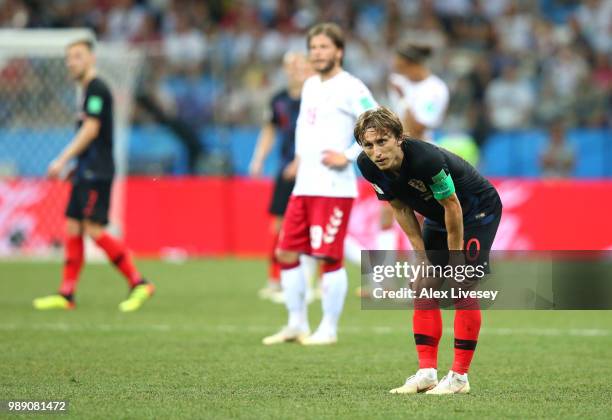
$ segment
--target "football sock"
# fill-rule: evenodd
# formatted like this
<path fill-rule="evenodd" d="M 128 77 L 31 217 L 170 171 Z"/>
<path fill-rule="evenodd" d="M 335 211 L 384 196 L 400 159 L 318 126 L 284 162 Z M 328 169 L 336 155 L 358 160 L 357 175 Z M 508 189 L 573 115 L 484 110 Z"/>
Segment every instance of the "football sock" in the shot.
<path fill-rule="evenodd" d="M 60 286 L 59 293 L 71 301 L 79 279 L 79 275 L 84 261 L 84 246 L 83 237 L 80 235 L 75 235 L 73 236 L 68 236 L 65 240 L 65 257 L 62 282 Z"/>
<path fill-rule="evenodd" d="M 124 276 L 132 288 L 142 282 L 142 277 L 135 267 L 131 257 L 125 245 L 105 232 L 95 241 L 98 246 L 104 250 L 110 260 Z"/>
<path fill-rule="evenodd" d="M 279 284 L 280 282 L 280 270 L 281 272 L 280 266 L 276 259 L 272 259 L 269 263 L 269 269 L 268 276 L 269 282 L 275 284 Z"/>
<path fill-rule="evenodd" d="M 302 268 L 299 264 L 289 267 L 283 267 L 281 270 L 281 283 L 285 299 L 285 304 L 289 315 L 288 326 L 292 328 L 303 329 L 308 329 L 307 308 L 305 296 L 306 290 L 306 283 Z"/>
<path fill-rule="evenodd" d="M 306 282 L 307 287 L 310 289 L 313 287 L 313 283 L 316 284 L 318 276 L 318 260 L 310 255 L 301 254 L 300 257 L 300 264 L 302 267 Z"/>
<path fill-rule="evenodd" d="M 417 299 L 415 302 L 415 307 L 413 315 L 413 330 L 420 369 L 429 368 L 437 368 L 437 360 L 438 346 L 442 333 L 442 321 L 441 312 L 435 299 Z"/>
<path fill-rule="evenodd" d="M 452 367 L 453 371 L 460 374 L 464 374 L 468 372 L 476 346 L 481 325 L 481 312 L 479 308 L 477 300 L 473 299 L 472 302 L 464 302 L 460 305 L 456 305 L 456 307 L 469 308 L 473 309 L 456 309 L 455 313 L 454 328 L 454 333 L 455 337 L 454 344 L 454 359 Z"/>
<path fill-rule="evenodd" d="M 324 272 L 322 276 L 322 301 L 323 317 L 319 329 L 331 335 L 337 335 L 337 326 L 343 308 L 348 286 L 348 278 L 345 268 L 341 266 L 334 271 L 326 271 L 329 267 L 327 262 L 323 267 Z"/>

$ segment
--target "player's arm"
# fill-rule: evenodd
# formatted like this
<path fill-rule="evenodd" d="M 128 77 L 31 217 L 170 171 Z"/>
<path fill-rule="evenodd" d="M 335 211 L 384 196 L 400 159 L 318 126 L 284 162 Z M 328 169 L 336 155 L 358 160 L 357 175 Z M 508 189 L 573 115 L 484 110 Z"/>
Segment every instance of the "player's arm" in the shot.
<path fill-rule="evenodd" d="M 403 115 L 402 122 L 405 132 L 411 137 L 418 139 L 423 139 L 426 131 L 428 127 L 417 120 L 412 112 L 407 108 Z"/>
<path fill-rule="evenodd" d="M 326 150 L 323 152 L 322 163 L 331 169 L 342 170 L 350 163 L 356 161 L 362 150 L 358 143 L 354 141 L 351 145 L 343 151 Z M 355 84 L 355 93 L 350 96 L 347 103 L 348 111 L 354 116 L 355 120 L 365 111 L 376 108 L 378 105 L 368 88 L 361 82 Z"/>
<path fill-rule="evenodd" d="M 449 250 L 463 250 L 463 231 L 464 231 L 462 210 L 460 202 L 455 192 L 455 187 L 450 173 L 443 169 L 432 177 L 432 183 L 430 187 L 433 192 L 434 197 L 444 208 L 445 227 L 447 231 L 447 241 Z"/>
<path fill-rule="evenodd" d="M 256 147 L 250 164 L 249 171 L 252 176 L 258 176 L 262 174 L 263 166 L 265 160 L 269 154 L 275 142 L 276 132 L 275 126 L 272 122 L 268 122 L 263 125 L 258 138 Z"/>
<path fill-rule="evenodd" d="M 68 163 L 72 159 L 81 154 L 91 143 L 98 135 L 100 130 L 100 119 L 93 117 L 86 117 L 83 123 L 72 140 L 54 161 L 51 162 L 48 169 L 48 176 L 51 178 L 55 178 L 59 177 L 63 169 Z"/>
<path fill-rule="evenodd" d="M 449 250 L 463 250 L 463 235 L 464 231 L 462 210 L 461 205 L 456 194 L 453 193 L 450 197 L 438 201 L 444 207 L 445 215 L 445 224 L 447 232 L 447 239 Z"/>
<path fill-rule="evenodd" d="M 328 167 L 332 169 L 342 169 L 346 167 L 349 163 L 355 161 L 359 154 L 362 150 L 358 143 L 354 142 L 349 148 L 342 152 L 338 152 L 330 150 L 325 150 L 323 153 L 322 163 Z"/>
<path fill-rule="evenodd" d="M 442 121 L 448 105 L 448 89 L 441 85 L 436 87 L 425 96 L 421 95 L 415 96 L 412 107 L 406 106 L 402 118 L 403 126 L 410 136 L 420 139 L 424 139 L 428 129 L 438 126 Z"/>
<path fill-rule="evenodd" d="M 425 248 L 420 226 L 413 209 L 406 204 L 397 199 L 395 199 L 390 201 L 391 207 L 395 218 L 402 229 L 406 234 L 412 246 L 415 251 L 423 251 Z"/>
<path fill-rule="evenodd" d="M 288 181 L 290 181 L 295 180 L 299 166 L 299 156 L 296 155 L 292 161 L 288 164 L 287 164 L 283 170 L 282 174 L 282 178 Z"/>

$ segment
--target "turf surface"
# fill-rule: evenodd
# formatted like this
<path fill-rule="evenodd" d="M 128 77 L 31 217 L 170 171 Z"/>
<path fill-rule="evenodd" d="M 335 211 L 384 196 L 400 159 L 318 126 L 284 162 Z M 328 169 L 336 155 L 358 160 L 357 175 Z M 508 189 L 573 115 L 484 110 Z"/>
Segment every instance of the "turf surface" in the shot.
<path fill-rule="evenodd" d="M 157 283 L 157 296 L 137 313 L 119 314 L 117 305 L 127 294 L 122 279 L 107 265 L 88 265 L 84 271 L 75 312 L 35 312 L 31 307 L 31 298 L 55 291 L 61 266 L 57 263 L 0 262 L 0 399 L 70 400 L 69 417 L 110 419 L 131 418 L 450 418 L 557 418 L 561 417 L 612 418 L 612 313 L 599 311 L 487 311 L 483 317 L 483 328 L 470 377 L 472 395 L 446 397 L 389 395 L 388 390 L 401 384 L 417 367 L 408 311 L 361 311 L 358 299 L 350 294 L 342 320 L 339 345 L 325 348 L 304 348 L 294 344 L 264 348 L 260 343 L 261 337 L 275 331 L 285 320 L 284 308 L 255 298 L 266 272 L 264 261 L 224 260 L 195 260 L 182 264 L 140 260 L 142 271 Z M 452 360 L 452 312 L 444 312 L 445 333 L 440 347 L 440 373 L 448 369 Z M 320 304 L 311 305 L 310 317 L 313 328 L 320 318 Z M 351 270 L 352 291 L 357 284 L 357 271 Z M 15 418 L 4 411 L 0 417 Z"/>

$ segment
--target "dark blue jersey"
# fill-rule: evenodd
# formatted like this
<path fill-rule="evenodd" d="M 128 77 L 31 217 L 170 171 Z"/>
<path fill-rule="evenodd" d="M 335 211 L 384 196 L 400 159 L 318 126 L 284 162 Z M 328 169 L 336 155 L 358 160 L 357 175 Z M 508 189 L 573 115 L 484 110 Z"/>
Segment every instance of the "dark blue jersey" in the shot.
<path fill-rule="evenodd" d="M 100 78 L 94 78 L 88 84 L 84 93 L 82 107 L 77 125 L 78 130 L 81 126 L 86 117 L 90 117 L 98 119 L 100 123 L 99 134 L 77 158 L 77 165 L 75 177 L 75 181 L 82 180 L 111 180 L 114 175 L 113 142 L 113 104 L 112 95 L 106 84 Z"/>
<path fill-rule="evenodd" d="M 272 113 L 270 121 L 278 131 L 278 136 L 281 142 L 280 149 L 280 168 L 281 170 L 294 159 L 295 147 L 295 135 L 297 119 L 299 114 L 300 106 L 300 98 L 295 99 L 290 96 L 288 91 L 285 89 L 273 97 L 270 105 Z"/>
<path fill-rule="evenodd" d="M 465 160 L 450 152 L 433 144 L 421 140 L 405 139 L 401 145 L 404 156 L 398 176 L 381 170 L 362 152 L 358 158 L 358 166 L 364 177 L 373 185 L 379 199 L 389 201 L 396 199 L 406 204 L 426 218 L 426 223 L 432 228 L 444 230 L 444 208 L 435 198 L 437 179 L 450 175 L 454 186 L 454 190 L 462 207 L 464 227 L 489 224 L 501 210 L 501 201 L 493 185 Z"/>

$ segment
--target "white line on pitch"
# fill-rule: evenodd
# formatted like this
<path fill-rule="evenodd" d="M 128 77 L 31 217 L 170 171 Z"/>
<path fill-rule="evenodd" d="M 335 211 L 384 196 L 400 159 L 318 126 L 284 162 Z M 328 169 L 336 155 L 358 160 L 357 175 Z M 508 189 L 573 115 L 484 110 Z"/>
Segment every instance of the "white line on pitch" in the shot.
<path fill-rule="evenodd" d="M 0 331 L 17 331 L 22 330 L 33 331 L 84 332 L 90 331 L 99 332 L 168 332 L 172 331 L 181 332 L 214 332 L 235 334 L 248 333 L 268 333 L 275 330 L 279 326 L 269 325 L 234 325 L 228 324 L 206 325 L 195 325 L 145 324 L 131 325 L 105 324 L 101 323 L 87 324 L 51 323 L 0 323 Z M 612 335 L 612 330 L 591 328 L 587 329 L 570 328 L 566 329 L 556 328 L 482 328 L 481 335 L 497 335 L 501 336 L 512 335 L 553 336 L 606 337 Z M 340 327 L 340 333 L 353 334 L 369 333 L 378 335 L 399 334 L 409 334 L 410 324 L 405 327 L 373 326 L 360 327 L 355 325 Z M 445 333 L 452 334 L 453 328 L 445 328 Z"/>

